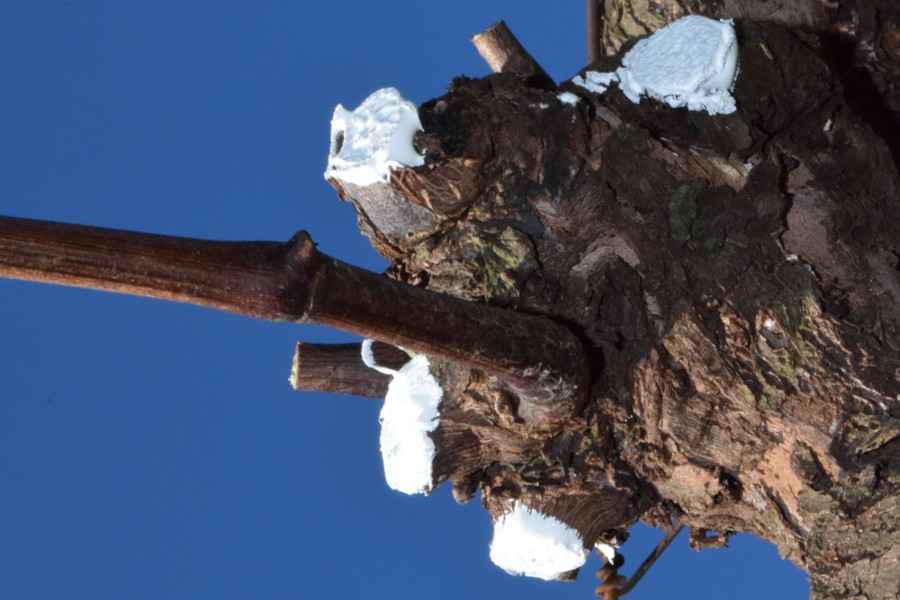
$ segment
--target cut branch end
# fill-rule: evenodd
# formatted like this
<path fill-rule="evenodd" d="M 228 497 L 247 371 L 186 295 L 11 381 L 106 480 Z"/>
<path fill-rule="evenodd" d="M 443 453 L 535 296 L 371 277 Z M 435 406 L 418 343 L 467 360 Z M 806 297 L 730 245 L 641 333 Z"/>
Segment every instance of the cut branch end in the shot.
<path fill-rule="evenodd" d="M 495 73 L 509 73 L 523 78 L 532 80 L 538 87 L 546 87 L 555 88 L 555 84 L 552 79 L 529 53 L 525 49 L 503 21 L 499 21 L 484 31 L 472 37 L 472 41 L 480 55 Z"/>

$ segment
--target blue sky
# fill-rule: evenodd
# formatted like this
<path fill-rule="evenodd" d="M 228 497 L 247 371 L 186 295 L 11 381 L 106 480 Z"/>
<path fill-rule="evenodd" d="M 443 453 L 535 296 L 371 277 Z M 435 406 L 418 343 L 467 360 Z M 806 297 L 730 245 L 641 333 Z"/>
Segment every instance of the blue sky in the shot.
<path fill-rule="evenodd" d="M 121 598 L 579 598 L 591 598 L 599 559 L 593 558 L 573 585 L 508 576 L 489 562 L 490 519 L 476 502 L 458 507 L 444 487 L 428 497 L 405 497 L 385 485 L 378 450 L 378 402 L 355 398 L 294 393 L 286 382 L 295 341 L 347 341 L 349 336 L 315 327 L 260 322 L 190 306 L 20 282 L 0 281 L 0 599 Z M 338 102 L 352 108 L 378 87 L 395 86 L 417 103 L 441 94 L 454 75 L 484 76 L 487 72 L 468 37 L 502 18 L 555 79 L 570 77 L 585 63 L 584 2 L 525 4 L 511 1 L 253 2 L 4 0 L 0 5 L 0 214 L 208 238 L 286 240 L 297 229 L 307 229 L 325 253 L 377 271 L 385 264 L 358 232 L 353 212 L 323 180 L 331 113 Z M 773 546 L 739 535 L 728 550 L 694 553 L 681 536 L 630 598 L 803 598 L 809 592 L 805 576 L 778 556 Z M 662 534 L 639 526 L 624 549 L 630 574 Z"/>

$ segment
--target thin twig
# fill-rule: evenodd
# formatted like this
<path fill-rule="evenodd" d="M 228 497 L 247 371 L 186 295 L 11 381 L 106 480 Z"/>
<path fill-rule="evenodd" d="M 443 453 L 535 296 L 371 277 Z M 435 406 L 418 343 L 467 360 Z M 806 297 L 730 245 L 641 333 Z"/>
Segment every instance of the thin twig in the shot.
<path fill-rule="evenodd" d="M 644 561 L 622 587 L 618 591 L 618 595 L 622 596 L 628 593 L 640 581 L 643 576 L 661 555 L 680 532 L 685 525 L 679 520 L 659 543 L 650 555 Z"/>
<path fill-rule="evenodd" d="M 499 21 L 484 31 L 472 37 L 471 40 L 482 57 L 495 73 L 510 73 L 526 79 L 533 79 L 547 85 L 555 87 L 555 83 L 533 57 L 528 53 L 503 21 Z"/>

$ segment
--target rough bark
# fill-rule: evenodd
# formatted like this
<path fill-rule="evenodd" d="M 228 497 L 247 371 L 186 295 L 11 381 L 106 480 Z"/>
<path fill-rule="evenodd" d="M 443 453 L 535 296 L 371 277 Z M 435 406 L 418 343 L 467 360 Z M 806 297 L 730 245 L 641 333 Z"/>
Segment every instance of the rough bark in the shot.
<path fill-rule="evenodd" d="M 485 506 L 495 516 L 519 499 L 581 530 L 588 542 L 618 533 L 639 518 L 660 524 L 676 517 L 692 527 L 718 533 L 751 532 L 776 544 L 782 554 L 810 573 L 814 597 L 895 598 L 900 580 L 900 286 L 898 279 L 898 174 L 889 145 L 849 101 L 820 39 L 774 25 L 738 22 L 742 68 L 735 88 L 738 113 L 715 117 L 646 101 L 633 105 L 615 89 L 597 97 L 567 82 L 559 87 L 583 97 L 575 107 L 559 102 L 556 93 L 504 72 L 480 80 L 456 79 L 446 95 L 421 106 L 426 166 L 395 172 L 390 186 L 399 201 L 392 210 L 433 206 L 436 194 L 453 199 L 451 211 L 435 210 L 430 232 L 399 247 L 373 231 L 372 244 L 393 262 L 388 274 L 412 285 L 565 322 L 580 333 L 588 349 L 592 386 L 586 407 L 548 440 L 523 433 L 515 397 L 498 392 L 480 373 L 437 360 L 432 367 L 445 389 L 440 428 L 434 434 L 439 456 L 435 480 L 450 480 L 460 501 L 481 489 Z M 618 60 L 603 59 L 595 67 L 611 69 Z M 460 186 L 460 172 L 477 173 Z"/>

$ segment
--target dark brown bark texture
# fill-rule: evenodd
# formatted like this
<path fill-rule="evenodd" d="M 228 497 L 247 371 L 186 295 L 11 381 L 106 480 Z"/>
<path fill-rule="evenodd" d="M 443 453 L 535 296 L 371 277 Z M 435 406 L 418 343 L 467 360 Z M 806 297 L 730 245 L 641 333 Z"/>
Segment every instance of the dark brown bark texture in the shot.
<path fill-rule="evenodd" d="M 363 188 L 335 185 L 357 207 L 361 226 L 381 253 L 394 260 L 388 273 L 401 281 L 475 301 L 556 319 L 579 333 L 589 353 L 592 387 L 585 409 L 552 432 L 536 432 L 523 424 L 516 396 L 479 372 L 436 359 L 431 366 L 445 390 L 436 438 L 435 483 L 449 479 L 459 502 L 482 490 L 485 507 L 496 516 L 517 499 L 575 526 L 589 542 L 617 535 L 640 518 L 665 527 L 671 519 L 722 534 L 747 531 L 776 544 L 780 552 L 811 574 L 813 598 L 896 598 L 900 580 L 900 243 L 898 177 L 889 131 L 878 129 L 842 82 L 833 39 L 770 23 L 736 22 L 741 54 L 734 114 L 714 117 L 645 100 L 636 106 L 614 88 L 600 97 L 564 81 L 559 88 L 582 97 L 575 107 L 558 101 L 556 91 L 511 73 L 453 81 L 447 94 L 419 108 L 424 128 L 416 142 L 426 153 L 426 166 L 396 171 L 388 184 Z M 821 32 L 833 26 L 844 5 L 811 24 Z M 595 68 L 612 71 L 619 59 L 601 58 Z M 818 14 L 828 3 L 796 3 Z M 618 48 L 616 38 L 606 35 L 607 47 Z"/>

